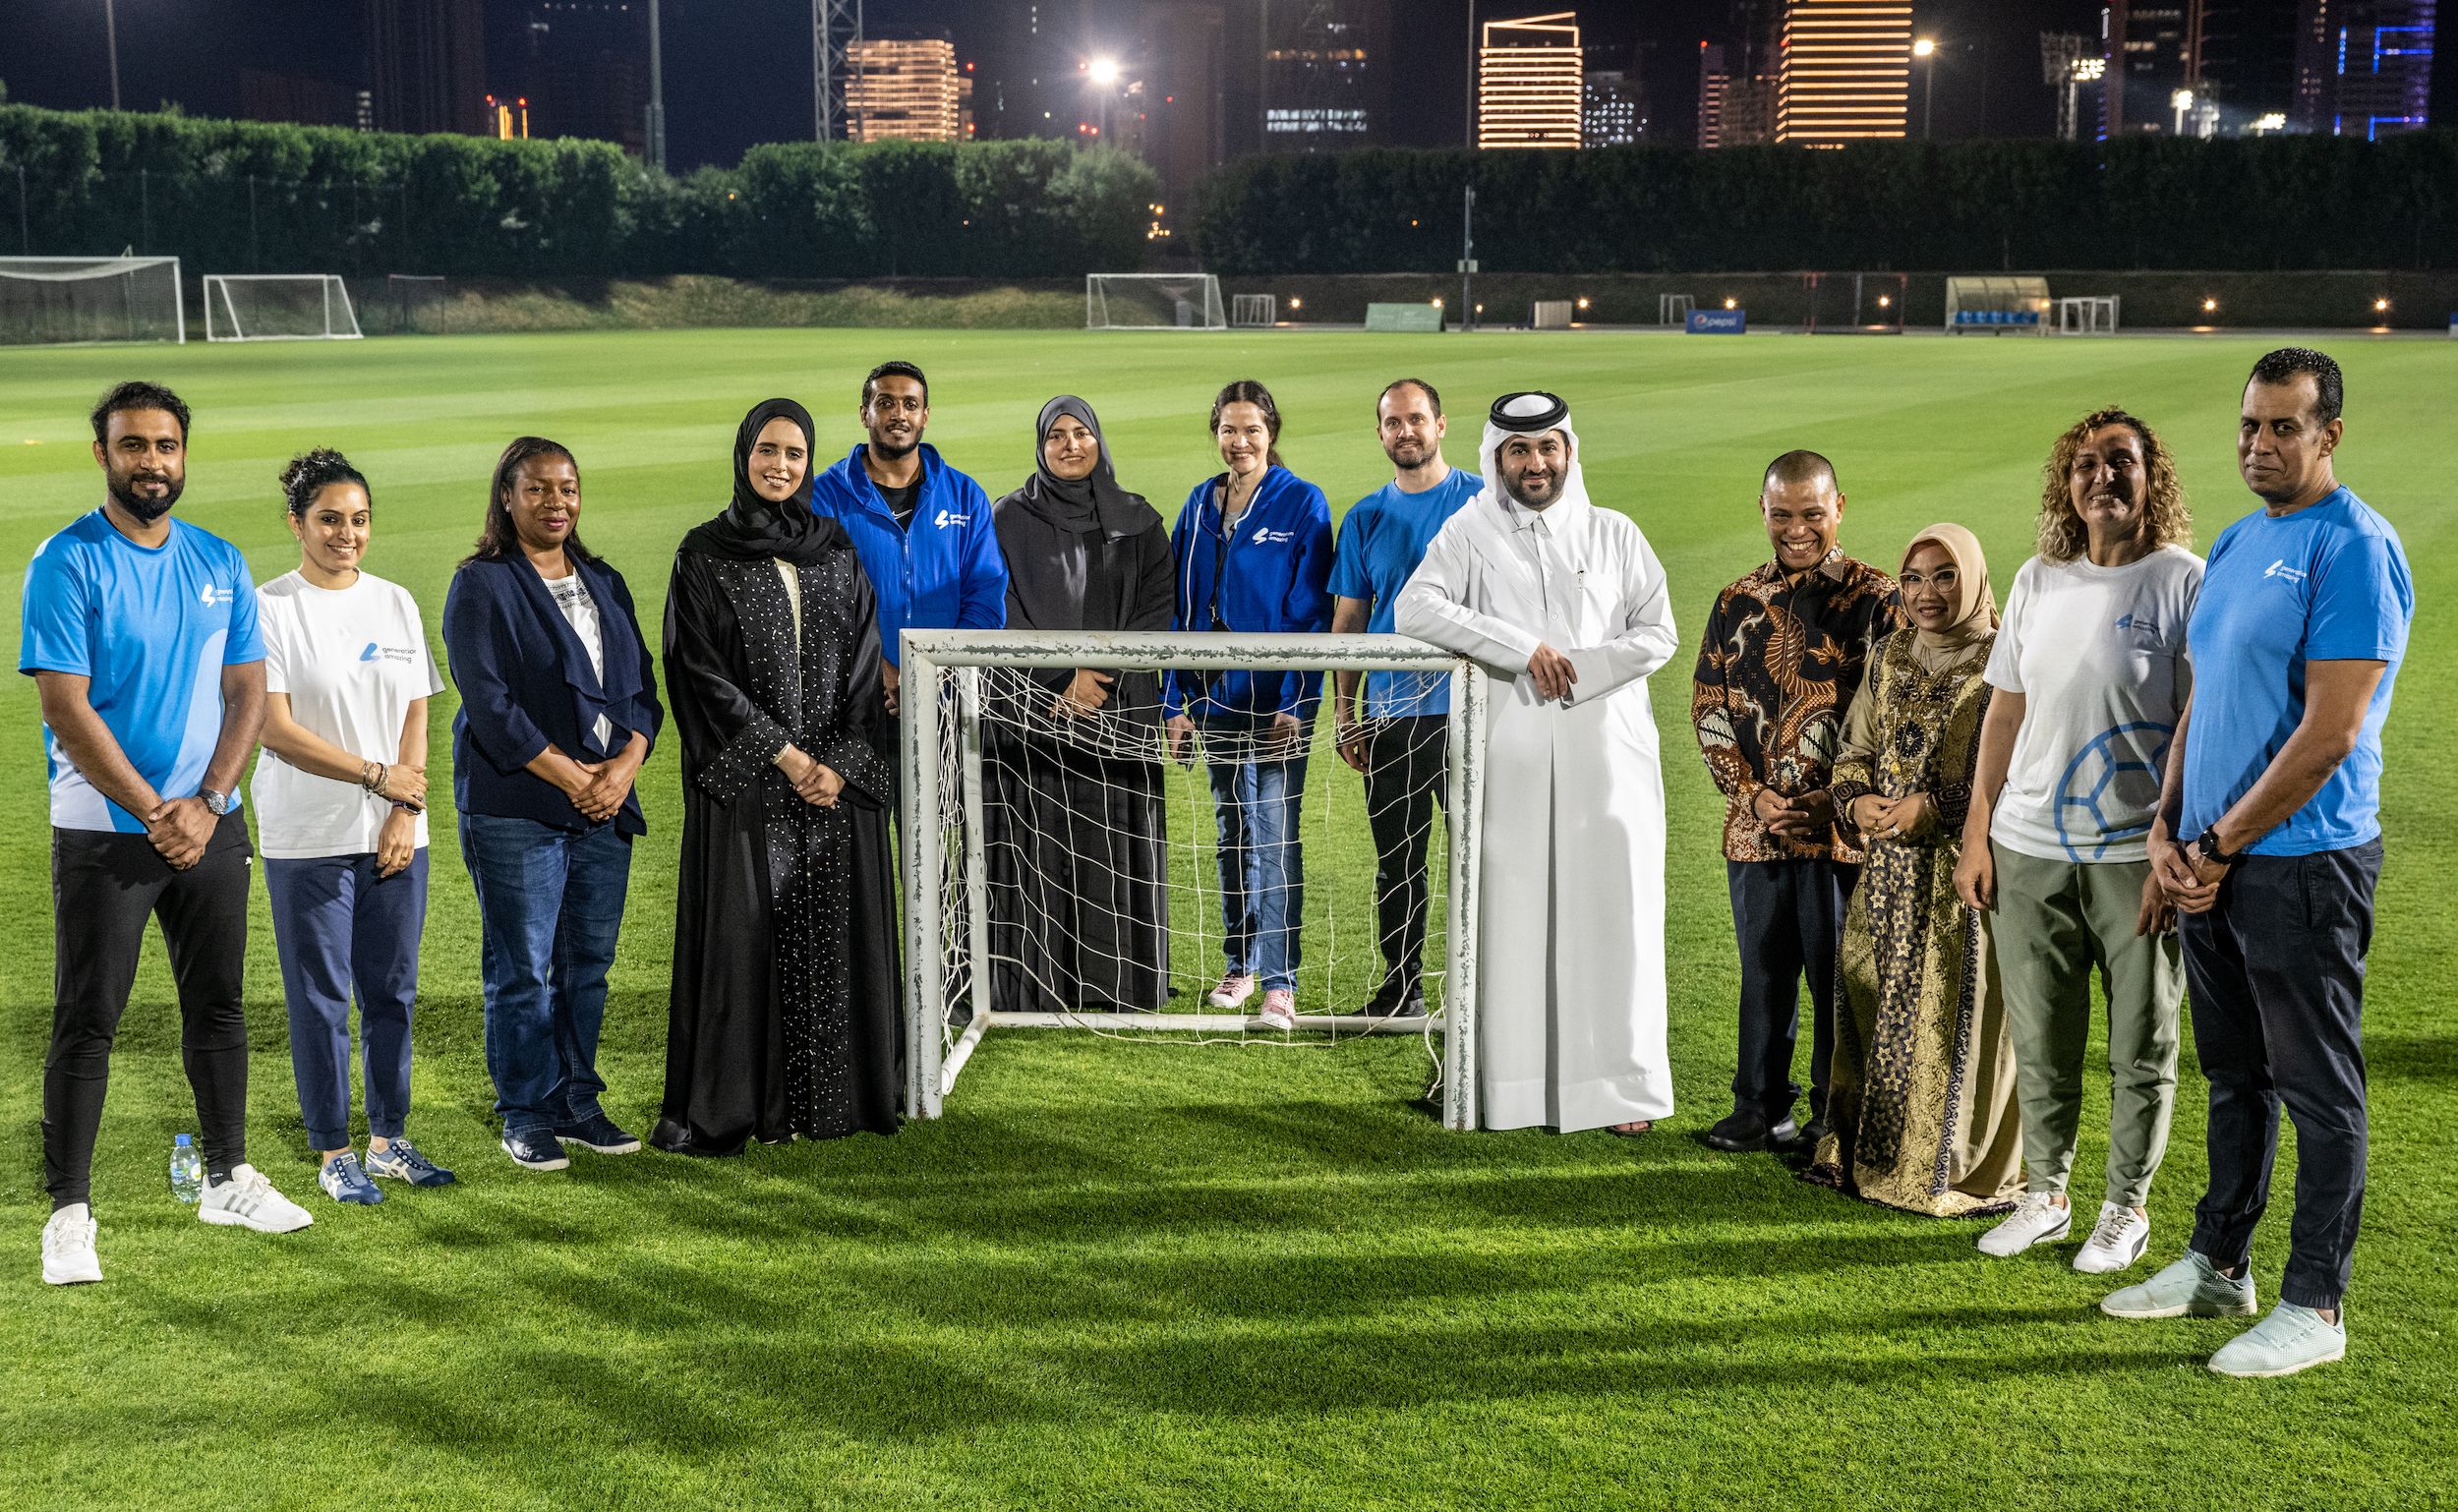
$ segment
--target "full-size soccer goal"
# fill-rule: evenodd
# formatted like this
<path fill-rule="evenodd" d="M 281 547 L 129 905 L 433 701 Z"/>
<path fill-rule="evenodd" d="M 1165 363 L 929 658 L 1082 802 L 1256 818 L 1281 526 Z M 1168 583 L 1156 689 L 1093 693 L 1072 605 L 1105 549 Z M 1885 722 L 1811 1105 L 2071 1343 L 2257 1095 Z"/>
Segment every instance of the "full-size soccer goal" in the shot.
<path fill-rule="evenodd" d="M 1071 1028 L 1176 1044 L 1323 1052 L 1358 1034 L 1423 1034 L 1445 1127 L 1476 1128 L 1478 817 L 1482 807 L 1486 674 L 1456 657 L 1403 636 L 907 630 L 903 638 L 901 792 L 907 986 L 907 1115 L 933 1119 L 992 1030 Z M 1301 709 L 1319 682 L 1320 712 L 1294 727 L 1206 727 L 1176 749 L 1165 718 L 1173 676 L 1181 693 L 1241 675 L 1284 679 L 1275 693 Z M 1331 699 L 1341 679 L 1362 675 L 1378 711 L 1447 695 L 1447 717 L 1347 726 L 1379 776 L 1373 787 L 1342 758 Z M 1239 960 L 1255 972 L 1284 971 L 1295 984 L 1296 1031 L 1268 1026 L 1256 999 L 1217 1001 Z M 1423 1012 L 1367 1013 L 1397 961 L 1414 955 Z M 1384 894 L 1375 881 L 1378 845 L 1423 858 L 1415 889 Z"/>
<path fill-rule="evenodd" d="M 1097 273 L 1086 276 L 1086 329 L 1226 329 L 1227 323 L 1217 277 L 1211 274 Z"/>
<path fill-rule="evenodd" d="M 347 289 L 338 274 L 207 274 L 204 280 L 207 341 L 357 339 L 362 335 Z"/>
<path fill-rule="evenodd" d="M 178 258 L 115 257 L 0 257 L 0 344 L 185 340 L 184 306 Z"/>

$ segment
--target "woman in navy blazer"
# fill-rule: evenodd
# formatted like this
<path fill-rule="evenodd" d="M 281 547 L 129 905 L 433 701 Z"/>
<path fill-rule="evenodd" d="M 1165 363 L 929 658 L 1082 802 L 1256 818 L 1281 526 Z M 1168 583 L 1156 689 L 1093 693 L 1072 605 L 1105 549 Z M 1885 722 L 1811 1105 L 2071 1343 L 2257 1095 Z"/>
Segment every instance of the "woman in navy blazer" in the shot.
<path fill-rule="evenodd" d="M 462 702 L 453 724 L 454 788 L 463 857 L 475 885 L 481 913 L 486 1053 L 508 1156 L 528 1170 L 562 1169 L 569 1142 L 609 1155 L 637 1151 L 639 1140 L 611 1122 L 600 1105 L 605 1086 L 594 1064 L 627 885 L 631 839 L 647 829 L 632 785 L 663 723 L 651 658 L 623 576 L 588 552 L 576 534 L 581 498 L 577 465 L 567 448 L 541 437 L 520 437 L 507 447 L 495 471 L 483 535 L 449 586 L 441 621 L 449 666 Z"/>

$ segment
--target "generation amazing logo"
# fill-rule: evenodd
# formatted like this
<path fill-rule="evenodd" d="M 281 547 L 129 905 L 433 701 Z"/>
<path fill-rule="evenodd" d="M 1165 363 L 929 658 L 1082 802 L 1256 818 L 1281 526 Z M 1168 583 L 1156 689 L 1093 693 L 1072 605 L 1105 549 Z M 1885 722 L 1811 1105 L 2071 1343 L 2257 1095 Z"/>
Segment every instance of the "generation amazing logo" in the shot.
<path fill-rule="evenodd" d="M 385 662 L 406 665 L 413 661 L 414 651 L 409 647 L 383 647 L 371 641 L 360 652 L 357 659 L 360 663 L 367 664 Z"/>

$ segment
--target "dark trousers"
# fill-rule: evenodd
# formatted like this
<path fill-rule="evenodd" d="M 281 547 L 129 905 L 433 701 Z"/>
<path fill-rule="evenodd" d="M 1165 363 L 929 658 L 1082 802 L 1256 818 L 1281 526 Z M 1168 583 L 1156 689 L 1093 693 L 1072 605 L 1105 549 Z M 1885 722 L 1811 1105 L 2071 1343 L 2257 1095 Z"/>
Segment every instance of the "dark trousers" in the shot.
<path fill-rule="evenodd" d="M 403 1135 L 410 1084 L 412 1017 L 428 887 L 428 849 L 421 846 L 405 871 L 380 878 L 374 853 L 265 861 L 265 874 L 286 1001 L 292 1058 L 301 1111 L 313 1148 L 321 1153 L 350 1144 L 350 1010 L 354 995 L 359 1007 L 368 1125 L 371 1134 L 390 1139 Z"/>
<path fill-rule="evenodd" d="M 251 846 L 244 822 L 236 812 L 221 818 L 203 857 L 187 871 L 174 871 L 143 834 L 54 830 L 52 860 L 55 930 L 55 1009 L 53 1033 L 44 1063 L 42 1131 L 46 1187 L 55 1209 L 90 1200 L 90 1176 L 116 1030 L 128 1005 L 148 919 L 158 918 L 172 968 L 182 1020 L 182 1062 L 196 1098 L 203 1160 L 217 1180 L 243 1161 L 248 1049 L 242 1000 Z"/>
<path fill-rule="evenodd" d="M 2231 869 L 2210 911 L 2181 916 L 2181 928 L 2197 1054 L 2209 1088 L 2209 1188 L 2197 1206 L 2192 1247 L 2223 1269 L 2244 1264 L 2267 1201 L 2282 1103 L 2298 1132 L 2298 1174 L 2282 1300 L 2309 1308 L 2336 1308 L 2349 1279 L 2366 1185 L 2368 1123 L 2361 1030 L 2362 994 L 2383 849 L 2377 839 L 2360 846 L 2294 857 L 2247 856 Z"/>
<path fill-rule="evenodd" d="M 1772 1126 L 1788 1117 L 1801 1089 L 1790 1077 L 1798 1031 L 1798 988 L 1807 975 L 1813 1021 L 1809 1105 L 1813 1119 L 1823 1113 L 1834 1046 L 1837 951 L 1846 898 L 1859 868 L 1824 858 L 1727 863 L 1728 886 L 1740 962 L 1737 1070 L 1732 1085 L 1735 1109 L 1758 1109 Z"/>
<path fill-rule="evenodd" d="M 1378 999 L 1397 1004 L 1419 986 L 1431 897 L 1426 867 L 1434 808 L 1442 793 L 1447 776 L 1447 716 L 1417 716 L 1379 722 L 1369 737 L 1365 785 L 1370 827 L 1376 852 L 1375 890 L 1379 948 L 1386 968 Z"/>

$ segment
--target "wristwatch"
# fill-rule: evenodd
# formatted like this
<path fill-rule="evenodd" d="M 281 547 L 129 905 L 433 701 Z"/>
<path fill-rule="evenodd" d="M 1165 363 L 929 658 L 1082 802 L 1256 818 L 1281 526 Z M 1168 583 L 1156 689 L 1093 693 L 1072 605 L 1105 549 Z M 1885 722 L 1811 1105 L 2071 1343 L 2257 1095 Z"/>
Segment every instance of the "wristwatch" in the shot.
<path fill-rule="evenodd" d="M 220 792 L 208 787 L 200 787 L 198 796 L 211 814 L 217 818 L 227 816 L 236 804 L 233 795 Z"/>
<path fill-rule="evenodd" d="M 2206 828 L 2194 843 L 2195 848 L 2203 860 L 2224 866 L 2231 866 L 2241 859 L 2242 852 L 2232 854 L 2223 851 L 2214 826 Z"/>

